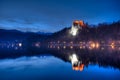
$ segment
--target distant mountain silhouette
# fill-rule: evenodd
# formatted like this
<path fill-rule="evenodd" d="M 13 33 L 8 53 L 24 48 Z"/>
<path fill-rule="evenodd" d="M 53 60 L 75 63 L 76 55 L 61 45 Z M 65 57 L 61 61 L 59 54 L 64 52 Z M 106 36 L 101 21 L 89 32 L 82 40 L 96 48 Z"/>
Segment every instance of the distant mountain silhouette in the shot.
<path fill-rule="evenodd" d="M 54 33 L 44 32 L 37 32 L 37 34 L 44 35 L 52 35 Z"/>
<path fill-rule="evenodd" d="M 8 30 L 0 29 L 0 40 L 9 39 L 7 40 L 12 39 L 26 39 L 34 36 L 35 37 L 39 36 L 40 37 L 44 35 L 42 34 L 41 34 L 30 32 L 23 32 L 16 30 Z"/>
<path fill-rule="evenodd" d="M 35 33 L 31 32 L 23 32 L 16 30 L 8 30 L 0 29 L 0 39 L 17 39 L 15 38 L 20 39 L 32 39 L 36 40 L 34 39 L 38 40 L 41 39 L 45 41 L 52 40 L 56 41 L 57 40 L 63 40 L 68 41 L 75 40 L 73 41 L 79 40 L 83 41 L 94 40 L 104 40 L 102 39 L 107 40 L 120 40 L 120 21 L 116 22 L 114 22 L 110 24 L 104 23 L 94 26 L 91 26 L 87 24 L 85 29 L 84 27 L 82 30 L 78 30 L 78 34 L 76 36 L 72 36 L 70 33 L 71 28 L 69 27 L 70 28 L 65 28 L 57 32 L 53 33 L 47 33 L 39 32 Z"/>

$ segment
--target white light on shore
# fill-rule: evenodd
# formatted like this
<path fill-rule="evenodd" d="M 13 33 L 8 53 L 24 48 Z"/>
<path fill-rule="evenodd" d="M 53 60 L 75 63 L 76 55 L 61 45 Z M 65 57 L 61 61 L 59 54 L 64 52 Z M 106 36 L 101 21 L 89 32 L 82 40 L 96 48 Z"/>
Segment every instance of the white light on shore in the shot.
<path fill-rule="evenodd" d="M 19 45 L 20 48 L 22 45 L 22 43 L 17 44 Z"/>

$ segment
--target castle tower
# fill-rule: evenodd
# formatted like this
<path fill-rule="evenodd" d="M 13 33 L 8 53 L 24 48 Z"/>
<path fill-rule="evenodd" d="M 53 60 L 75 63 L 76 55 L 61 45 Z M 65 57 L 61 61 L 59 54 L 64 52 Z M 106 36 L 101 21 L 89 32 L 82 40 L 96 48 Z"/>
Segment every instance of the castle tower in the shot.
<path fill-rule="evenodd" d="M 84 22 L 82 20 L 78 21 L 80 20 L 76 20 L 74 21 L 73 22 L 72 27 L 79 28 L 77 29 L 82 29 L 84 26 Z"/>
<path fill-rule="evenodd" d="M 74 21 L 73 21 L 70 33 L 74 36 L 76 36 L 77 33 L 80 28 L 82 30 L 83 27 L 84 29 L 84 22 L 82 20 L 78 21 L 80 20 L 76 20 Z"/>

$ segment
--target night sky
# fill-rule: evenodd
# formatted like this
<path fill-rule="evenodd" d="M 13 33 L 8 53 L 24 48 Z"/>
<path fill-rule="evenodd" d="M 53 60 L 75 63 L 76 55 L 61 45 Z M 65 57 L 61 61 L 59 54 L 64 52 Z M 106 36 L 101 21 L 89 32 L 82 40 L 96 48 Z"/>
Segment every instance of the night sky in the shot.
<path fill-rule="evenodd" d="M 70 27 L 72 23 L 72 21 L 77 20 L 84 20 L 84 22 L 88 22 L 90 24 L 96 24 L 104 22 L 111 22 L 120 20 L 120 0 L 0 0 L 0 29 L 15 29 L 20 30 L 25 32 L 27 31 L 36 32 L 40 31 L 45 32 L 54 32 L 62 29 L 65 27 Z"/>

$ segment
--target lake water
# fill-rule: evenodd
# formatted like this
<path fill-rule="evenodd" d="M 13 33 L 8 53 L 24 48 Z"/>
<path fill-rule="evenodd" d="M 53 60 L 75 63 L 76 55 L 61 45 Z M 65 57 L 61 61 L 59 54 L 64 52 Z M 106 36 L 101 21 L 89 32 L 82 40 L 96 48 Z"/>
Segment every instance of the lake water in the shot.
<path fill-rule="evenodd" d="M 86 65 L 82 71 L 78 70 L 77 71 L 72 69 L 72 66 L 70 62 L 66 62 L 58 58 L 51 55 L 39 55 L 41 56 L 37 56 L 25 57 L 25 56 L 13 59 L 1 59 L 0 62 L 0 80 L 120 80 L 120 70 L 110 67 L 104 67 L 100 66 L 97 64 L 91 64 L 87 66 Z"/>
<path fill-rule="evenodd" d="M 32 48 L 28 49 L 27 51 L 23 48 L 13 50 L 7 49 L 1 49 L 0 56 L 0 80 L 120 80 L 120 52 L 119 48 L 117 48 L 113 50 L 108 47 L 103 47 L 99 49 L 90 49 L 92 50 L 86 49 L 75 48 L 55 49 L 57 48 L 52 49 L 48 49 Z M 78 61 L 78 64 L 76 61 L 75 57 L 72 56 L 75 55 Z M 75 61 L 75 65 L 74 63 Z"/>

